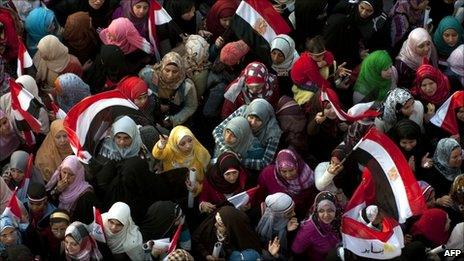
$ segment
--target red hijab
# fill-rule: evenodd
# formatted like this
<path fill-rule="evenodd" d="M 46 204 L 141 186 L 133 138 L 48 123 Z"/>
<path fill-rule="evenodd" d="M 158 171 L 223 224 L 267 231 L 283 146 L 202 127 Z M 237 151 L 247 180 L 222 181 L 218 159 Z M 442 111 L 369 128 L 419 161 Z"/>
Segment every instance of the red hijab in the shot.
<path fill-rule="evenodd" d="M 412 235 L 421 235 L 431 242 L 435 245 L 432 247 L 438 246 L 444 244 L 448 241 L 450 235 L 449 231 L 445 231 L 445 227 L 447 220 L 447 213 L 443 210 L 436 208 L 432 208 L 424 211 L 424 213 L 420 216 L 419 220 L 415 222 L 411 229 Z"/>
<path fill-rule="evenodd" d="M 424 102 L 433 104 L 437 106 L 441 105 L 450 95 L 450 85 L 447 76 L 443 74 L 440 70 L 428 64 L 422 64 L 417 70 L 413 88 L 412 88 L 411 92 L 413 96 Z M 429 96 L 422 91 L 421 87 L 422 81 L 427 78 L 433 81 L 437 84 L 437 90 L 433 96 Z"/>
<path fill-rule="evenodd" d="M 129 76 L 131 77 L 126 77 L 121 80 L 118 84 L 116 88 L 117 89 L 121 91 L 124 95 L 132 101 L 134 101 L 141 95 L 145 93 L 148 93 L 148 86 L 141 78 L 134 76 Z M 148 102 L 148 99 L 143 106 L 141 107 L 145 107 Z"/>
<path fill-rule="evenodd" d="M 15 25 L 15 21 L 12 14 L 5 8 L 0 8 L 0 23 L 3 24 L 4 38 L 0 39 L 0 43 L 5 45 L 6 49 L 2 55 L 7 62 L 11 62 L 12 60 L 17 59 L 18 51 L 18 47 L 19 43 Z"/>
<path fill-rule="evenodd" d="M 219 23 L 221 18 L 229 17 L 233 16 L 239 4 L 236 0 L 217 0 L 211 8 L 207 16 L 206 20 L 206 24 L 207 30 L 213 34 L 213 42 L 227 30 Z"/>

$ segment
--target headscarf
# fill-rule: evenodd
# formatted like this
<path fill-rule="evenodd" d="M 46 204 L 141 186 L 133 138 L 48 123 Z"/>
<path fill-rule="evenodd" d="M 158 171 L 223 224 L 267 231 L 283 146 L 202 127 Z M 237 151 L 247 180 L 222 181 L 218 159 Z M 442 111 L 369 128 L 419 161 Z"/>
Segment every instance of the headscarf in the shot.
<path fill-rule="evenodd" d="M 247 119 L 241 116 L 239 116 L 231 119 L 224 128 L 224 133 L 226 129 L 229 130 L 233 133 L 236 138 L 236 142 L 233 144 L 226 144 L 232 151 L 239 154 L 243 158 L 245 158 L 248 150 L 251 146 L 253 142 L 253 134 Z"/>
<path fill-rule="evenodd" d="M 154 72 L 158 79 L 158 90 L 163 89 L 176 90 L 184 81 L 186 77 L 186 71 L 184 62 L 182 58 L 178 53 L 174 52 L 168 52 L 162 59 L 160 63 L 154 65 Z M 179 70 L 178 79 L 170 83 L 167 83 L 164 77 L 163 70 L 167 65 L 175 65 Z"/>
<path fill-rule="evenodd" d="M 140 150 L 142 146 L 142 142 L 138 128 L 135 122 L 129 116 L 124 116 L 114 122 L 112 126 L 112 134 L 111 138 L 104 143 L 100 154 L 110 159 L 115 160 L 120 160 L 130 158 L 138 155 Z M 130 136 L 132 140 L 132 142 L 128 148 L 121 148 L 115 143 L 114 138 L 117 133 L 124 133 Z"/>
<path fill-rule="evenodd" d="M 191 20 L 187 21 L 181 18 L 183 14 L 189 12 L 191 8 L 195 6 L 195 0 L 164 0 L 163 4 L 165 9 L 171 17 L 174 22 L 179 28 L 175 30 L 177 34 L 175 37 L 179 37 L 177 35 L 181 33 L 192 34 L 196 33 L 197 27 L 197 15 L 195 11 L 194 17 Z"/>
<path fill-rule="evenodd" d="M 15 186 L 18 186 L 17 196 L 20 201 L 26 200 L 27 196 L 28 187 L 31 182 L 37 182 L 43 184 L 44 182 L 42 178 L 35 167 L 33 165 L 30 174 L 30 182 L 24 182 L 26 177 L 24 176 L 23 180 L 19 184 L 15 184 Z M 11 154 L 9 167 L 17 169 L 21 171 L 25 174 L 28 169 L 28 163 L 30 155 L 26 152 L 21 150 L 17 150 Z"/>
<path fill-rule="evenodd" d="M 276 180 L 278 184 L 284 188 L 289 195 L 294 196 L 305 190 L 314 184 L 314 172 L 303 160 L 297 153 L 289 149 L 285 149 L 280 151 L 277 155 L 274 170 L 274 175 Z M 280 171 L 283 168 L 292 168 L 296 169 L 298 175 L 299 176 L 292 180 L 286 180 L 281 176 Z"/>
<path fill-rule="evenodd" d="M 143 239 L 144 241 L 156 239 L 160 239 L 170 237 L 173 235 L 176 228 L 175 223 L 176 219 L 183 213 L 179 205 L 171 201 L 157 201 L 151 205 L 148 209 L 146 213 L 143 221 L 140 225 L 140 229 L 142 233 Z"/>
<path fill-rule="evenodd" d="M 450 167 L 449 162 L 450 156 L 453 150 L 457 148 L 461 148 L 459 143 L 455 139 L 451 138 L 444 138 L 439 141 L 433 157 L 434 166 L 448 181 L 453 181 L 455 177 L 461 173 L 460 167 Z"/>
<path fill-rule="evenodd" d="M 276 86 L 277 83 L 276 76 L 268 72 L 267 68 L 263 63 L 257 62 L 253 62 L 248 64 L 239 77 L 230 84 L 230 86 L 224 95 L 224 98 L 234 103 L 240 93 L 243 93 L 245 102 L 245 104 L 249 104 L 253 99 L 258 98 L 267 98 L 272 96 L 273 92 L 277 89 Z M 260 93 L 261 94 L 251 94 L 248 90 L 247 86 L 252 84 L 264 84 Z"/>
<path fill-rule="evenodd" d="M 145 82 L 145 81 L 140 78 L 136 76 L 129 76 L 120 81 L 117 86 L 117 89 L 121 91 L 126 97 L 132 101 L 134 101 L 141 95 L 145 93 L 148 94 L 148 86 Z M 148 103 L 148 99 L 145 104 L 141 107 L 144 108 Z"/>
<path fill-rule="evenodd" d="M 258 239 L 254 231 L 250 227 L 248 218 L 246 214 L 232 206 L 225 206 L 220 208 L 218 212 L 221 218 L 221 219 L 227 230 L 227 236 L 228 240 L 235 249 L 240 250 L 248 249 L 261 250 L 260 244 Z"/>
<path fill-rule="evenodd" d="M 414 236 L 419 235 L 424 237 L 433 243 L 433 247 L 445 244 L 447 242 L 450 235 L 450 231 L 445 231 L 445 227 L 447 220 L 447 213 L 443 210 L 436 208 L 430 208 L 432 209 L 427 209 L 423 212 L 418 221 L 414 223 L 411 229 L 411 234 Z"/>
<path fill-rule="evenodd" d="M 250 48 L 243 40 L 239 40 L 239 41 L 232 42 L 225 44 L 223 48 L 221 49 L 219 58 L 221 62 L 227 65 L 232 66 L 237 65 L 245 55 L 249 52 Z"/>
<path fill-rule="evenodd" d="M 399 54 L 396 59 L 397 59 L 405 63 L 409 67 L 415 71 L 423 62 L 423 57 L 419 56 L 416 52 L 416 47 L 425 42 L 428 41 L 430 42 L 431 46 L 430 50 L 428 54 L 425 58 L 429 59 L 433 58 L 432 56 L 434 52 L 434 48 L 433 43 L 431 37 L 427 31 L 423 28 L 416 28 L 410 32 L 407 39 L 403 44 Z"/>
<path fill-rule="evenodd" d="M 6 61 L 4 57 L 0 56 L 0 97 L 7 93 L 9 93 L 10 89 L 9 84 L 10 75 L 6 72 L 5 67 Z M 11 59 L 16 59 L 17 55 L 13 58 Z"/>
<path fill-rule="evenodd" d="M 58 77 L 55 82 L 55 90 L 57 98 L 57 102 L 60 108 L 66 112 L 67 112 L 76 104 L 85 98 L 91 95 L 89 85 L 84 82 L 80 77 L 72 73 L 66 73 L 59 76 Z"/>
<path fill-rule="evenodd" d="M 440 22 L 438 26 L 433 35 L 433 40 L 439 54 L 443 56 L 448 57 L 452 53 L 455 48 L 464 42 L 463 34 L 464 30 L 462 26 L 458 20 L 453 16 L 445 16 Z M 458 35 L 458 40 L 455 46 L 451 46 L 446 43 L 443 38 L 443 33 L 448 29 L 452 29 L 456 31 Z"/>
<path fill-rule="evenodd" d="M 21 238 L 19 233 L 18 232 L 18 224 L 9 216 L 11 215 L 1 215 L 0 218 L 0 233 L 1 233 L 7 228 L 13 228 L 15 229 L 16 239 L 16 244 L 21 244 Z M 0 253 L 3 253 L 6 249 L 7 246 L 0 242 Z"/>
<path fill-rule="evenodd" d="M 65 158 L 61 164 L 57 169 L 46 186 L 47 191 L 53 189 L 61 178 L 61 172 L 62 168 L 67 168 L 71 170 L 75 177 L 74 182 L 67 187 L 59 196 L 59 203 L 58 207 L 66 210 L 71 211 L 76 202 L 82 194 L 93 187 L 85 180 L 85 173 L 84 166 L 80 162 L 78 158 L 74 155 L 70 155 Z"/>
<path fill-rule="evenodd" d="M 416 7 L 420 4 L 426 0 L 398 0 L 393 6 L 391 9 L 390 14 L 392 16 L 395 14 L 404 14 L 413 25 L 417 25 L 416 23 L 420 21 L 421 20 L 423 16 L 424 10 L 420 10 L 413 7 L 416 6 Z"/>
<path fill-rule="evenodd" d="M 395 142 L 403 152 L 408 159 L 410 155 L 416 154 L 412 153 L 419 148 L 421 143 L 422 133 L 420 126 L 415 122 L 409 119 L 402 119 L 396 123 L 394 127 L 389 131 L 389 135 Z M 403 148 L 399 145 L 402 139 L 415 139 L 417 142 L 417 144 L 411 152 L 407 152 L 403 150 Z"/>
<path fill-rule="evenodd" d="M 64 28 L 63 37 L 69 47 L 77 52 L 82 53 L 91 53 L 95 50 L 98 40 L 98 36 L 97 34 L 91 25 L 91 19 L 88 13 L 80 11 L 73 14 L 67 17 L 66 23 Z"/>
<path fill-rule="evenodd" d="M 374 92 L 378 95 L 375 95 L 376 100 L 384 100 L 391 86 L 391 79 L 384 79 L 381 75 L 381 71 L 389 69 L 392 65 L 392 61 L 387 51 L 383 50 L 377 50 L 370 54 L 362 61 L 360 73 L 355 83 L 354 90 L 364 95 L 368 95 Z"/>
<path fill-rule="evenodd" d="M 38 49 L 33 59 L 34 64 L 37 69 L 37 73 L 36 78 L 39 81 L 47 81 L 49 86 L 53 86 L 54 82 L 59 75 L 68 65 L 70 61 L 71 57 L 68 52 L 68 48 L 63 44 L 60 41 L 56 36 L 52 35 L 47 35 L 40 40 L 38 44 Z"/>
<path fill-rule="evenodd" d="M 149 18 L 148 12 L 144 17 L 140 18 L 136 17 L 136 16 L 133 11 L 133 6 L 141 2 L 146 2 L 149 6 L 149 11 L 150 9 L 150 1 L 148 0 L 124 0 L 126 1 L 121 1 L 120 4 L 122 9 L 122 13 L 124 17 L 129 19 L 133 24 L 139 33 L 142 35 L 148 31 L 148 16 Z"/>
<path fill-rule="evenodd" d="M 458 209 L 461 213 L 464 213 L 464 174 L 460 174 L 455 178 L 451 187 L 450 194 L 451 199 L 453 200 Z"/>
<path fill-rule="evenodd" d="M 134 222 L 131 217 L 130 207 L 126 203 L 120 202 L 116 202 L 110 208 L 107 213 L 102 214 L 102 218 L 104 226 L 104 230 L 106 237 L 108 246 L 113 254 L 117 254 L 126 253 L 131 260 L 139 260 L 143 258 L 143 251 L 142 246 L 143 242 L 141 234 L 138 227 Z M 120 222 L 123 226 L 122 230 L 115 234 L 113 234 L 109 228 L 110 227 L 109 220 L 114 219 Z"/>
<path fill-rule="evenodd" d="M 5 44 L 5 50 L 2 56 L 7 62 L 10 62 L 17 58 L 18 54 L 18 46 L 19 44 L 18 37 L 15 25 L 15 20 L 11 10 L 4 8 L 0 8 L 0 23 L 3 24 L 4 39 L 0 39 L 0 43 Z"/>
<path fill-rule="evenodd" d="M 63 126 L 64 120 L 58 119 L 51 123 L 50 127 L 50 131 L 47 135 L 44 141 L 37 152 L 37 156 L 35 160 L 35 164 L 37 168 L 41 171 L 44 180 L 48 181 L 51 177 L 58 167 L 67 156 L 73 153 L 70 145 L 68 144 L 65 148 L 61 148 L 57 147 L 55 140 L 55 136 L 61 131 L 65 131 L 64 124 Z"/>
<path fill-rule="evenodd" d="M 203 145 L 199 142 L 191 131 L 191 130 L 184 126 L 178 125 L 171 130 L 166 146 L 170 148 L 174 155 L 174 161 L 182 166 L 185 162 L 184 161 L 192 155 L 196 160 L 201 163 L 201 165 L 205 170 L 211 158 L 209 153 Z M 190 136 L 192 138 L 193 146 L 192 150 L 192 154 L 188 155 L 179 150 L 178 144 L 180 143 L 181 139 L 186 136 Z"/>
<path fill-rule="evenodd" d="M 271 49 L 270 47 L 271 52 L 276 49 L 280 51 L 284 56 L 284 61 L 279 64 L 272 64 L 272 67 L 277 74 L 278 75 L 282 75 L 286 76 L 289 75 L 289 71 L 291 70 L 293 65 L 299 57 L 299 55 L 295 48 L 295 43 L 293 39 L 289 36 L 284 34 L 279 34 L 272 40 L 271 45 Z"/>
<path fill-rule="evenodd" d="M 123 18 L 118 18 L 112 21 L 108 28 L 102 30 L 99 34 L 100 38 L 105 45 L 115 45 L 119 47 L 126 55 L 133 52 L 138 49 L 142 50 L 149 54 L 152 52 L 152 48 L 150 44 L 146 39 L 142 37 L 129 19 L 121 17 Z M 111 39 L 107 34 L 111 34 L 115 39 Z"/>
<path fill-rule="evenodd" d="M 323 191 L 318 193 L 315 198 L 314 203 L 311 209 L 312 213 L 310 219 L 315 225 L 319 232 L 324 236 L 331 234 L 338 233 L 340 225 L 341 215 L 341 210 L 338 204 L 337 199 L 334 194 L 328 191 Z M 331 209 L 335 211 L 335 218 L 331 224 L 326 224 L 320 221 L 318 213 L 320 209 L 325 206 L 327 206 Z"/>
<path fill-rule="evenodd" d="M 222 36 L 226 30 L 220 23 L 220 18 L 232 17 L 235 13 L 239 3 L 235 0 L 217 0 L 213 5 L 209 11 L 206 20 L 206 26 L 207 30 L 213 34 L 212 39 L 214 41 L 220 36 Z"/>
<path fill-rule="evenodd" d="M 0 161 L 2 161 L 12 154 L 19 146 L 21 142 L 19 137 L 13 127 L 10 117 L 0 108 L 0 121 L 5 118 L 6 118 L 7 122 L 6 124 L 10 126 L 10 129 L 11 133 L 10 133 L 5 136 L 0 136 L 0 151 L 2 152 L 0 156 Z"/>
<path fill-rule="evenodd" d="M 397 113 L 401 108 L 401 107 L 405 105 L 408 100 L 413 99 L 413 97 L 407 90 L 399 88 L 395 88 L 389 93 L 384 104 L 384 110 L 382 118 L 386 122 L 393 125 L 397 122 Z"/>
<path fill-rule="evenodd" d="M 185 42 L 186 54 L 185 59 L 186 73 L 189 78 L 192 78 L 196 72 L 200 72 L 210 67 L 210 63 L 208 59 L 209 55 L 209 45 L 207 41 L 202 37 L 198 35 L 190 35 L 187 39 L 186 44 Z"/>
<path fill-rule="evenodd" d="M 80 252 L 76 255 L 71 255 L 65 247 L 66 256 L 66 260 L 70 261 L 73 260 L 104 260 L 99 250 L 96 242 L 92 236 L 88 232 L 86 225 L 78 221 L 75 221 L 68 226 L 65 232 L 65 236 L 71 236 L 80 246 Z"/>
<path fill-rule="evenodd" d="M 411 92 L 414 96 L 419 98 L 421 101 L 434 104 L 436 106 L 440 106 L 450 95 L 450 84 L 446 75 L 444 74 L 438 69 L 428 64 L 423 64 L 417 69 L 416 73 L 416 77 L 414 82 L 414 86 L 411 90 Z M 422 81 L 427 78 L 435 82 L 437 86 L 436 92 L 433 96 L 429 96 L 423 92 L 421 87 Z"/>
<path fill-rule="evenodd" d="M 47 35 L 52 33 L 54 34 L 56 33 L 49 30 L 53 23 L 57 27 L 59 26 L 56 20 L 55 15 L 53 11 L 47 8 L 43 7 L 37 7 L 30 12 L 25 21 L 25 27 L 27 34 L 27 38 L 26 42 L 30 55 L 34 55 L 37 50 L 37 45 L 40 40 Z M 55 28 L 56 31 L 58 28 Z"/>
<path fill-rule="evenodd" d="M 432 196 L 434 192 L 435 191 L 433 187 L 426 182 L 421 180 L 419 180 L 418 182 L 420 189 L 421 187 L 422 194 L 426 202 L 427 202 L 432 199 Z"/>
<path fill-rule="evenodd" d="M 279 139 L 282 132 L 278 123 L 275 117 L 274 110 L 270 103 L 264 99 L 258 98 L 250 102 L 245 111 L 243 116 L 246 118 L 250 115 L 256 116 L 263 122 L 259 129 L 254 132 L 253 135 L 258 138 L 261 144 L 266 144 L 268 140 L 274 138 Z"/>
<path fill-rule="evenodd" d="M 260 237 L 261 242 L 268 242 L 274 239 L 274 238 L 277 233 L 282 247 L 287 248 L 287 224 L 290 220 L 289 215 L 294 209 L 295 204 L 290 196 L 284 193 L 278 192 L 271 195 L 268 195 L 265 200 L 265 210 L 256 228 L 257 233 Z"/>
<path fill-rule="evenodd" d="M 221 193 L 225 194 L 229 194 L 243 190 L 245 186 L 245 173 L 243 168 L 241 165 L 239 160 L 235 154 L 230 152 L 225 152 L 219 156 L 214 166 L 210 170 L 207 174 L 208 181 L 214 189 Z M 240 173 L 235 183 L 231 183 L 227 181 L 224 177 L 225 173 L 232 169 L 236 170 Z"/>
<path fill-rule="evenodd" d="M 450 55 L 447 61 L 449 66 L 450 70 L 458 75 L 460 79 L 460 81 L 464 86 L 464 44 L 462 44 L 454 50 Z"/>
<path fill-rule="evenodd" d="M 14 0 L 16 1 L 11 1 L 13 2 L 15 11 L 17 11 L 18 15 L 22 22 L 23 21 L 24 21 L 29 13 L 36 8 L 40 7 L 42 3 L 40 0 Z"/>

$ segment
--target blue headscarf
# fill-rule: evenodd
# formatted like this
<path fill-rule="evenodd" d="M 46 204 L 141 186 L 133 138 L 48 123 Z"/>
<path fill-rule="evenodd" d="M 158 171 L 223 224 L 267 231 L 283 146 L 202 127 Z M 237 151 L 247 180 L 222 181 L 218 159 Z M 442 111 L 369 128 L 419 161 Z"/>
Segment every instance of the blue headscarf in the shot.
<path fill-rule="evenodd" d="M 27 38 L 26 42 L 28 50 L 31 56 L 35 54 L 37 50 L 37 45 L 40 40 L 45 36 L 51 34 L 56 34 L 59 28 L 54 12 L 51 10 L 43 7 L 39 7 L 32 10 L 27 17 L 25 23 L 25 27 L 27 34 Z M 53 23 L 55 26 L 54 30 L 50 30 Z"/>
<path fill-rule="evenodd" d="M 18 226 L 16 222 L 8 215 L 3 215 L 1 216 L 0 217 L 0 234 L 2 233 L 4 229 L 9 228 L 13 228 L 17 231 L 15 231 L 17 237 L 16 242 L 16 244 L 21 244 L 21 239 L 20 235 L 18 231 Z M 0 242 L 0 253 L 5 251 L 7 247 L 7 246 Z"/>
<path fill-rule="evenodd" d="M 59 76 L 56 81 L 55 86 L 58 81 L 59 84 L 57 98 L 57 102 L 60 108 L 67 112 L 77 103 L 87 97 L 91 95 L 90 91 L 90 87 L 78 76 L 72 73 L 66 73 Z"/>
<path fill-rule="evenodd" d="M 455 17 L 451 16 L 445 16 L 440 22 L 433 36 L 433 40 L 438 51 L 440 55 L 448 57 L 454 49 L 458 47 L 459 45 L 463 43 L 463 28 L 460 23 Z M 448 29 L 454 29 L 458 34 L 458 40 L 455 46 L 450 46 L 445 42 L 443 38 L 443 33 Z"/>

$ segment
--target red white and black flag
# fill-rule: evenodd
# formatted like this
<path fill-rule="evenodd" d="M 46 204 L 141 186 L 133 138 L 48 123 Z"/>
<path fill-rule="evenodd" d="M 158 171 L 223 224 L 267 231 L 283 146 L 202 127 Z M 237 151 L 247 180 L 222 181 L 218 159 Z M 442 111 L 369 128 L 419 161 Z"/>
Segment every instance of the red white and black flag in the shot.
<path fill-rule="evenodd" d="M 464 91 L 457 91 L 448 98 L 436 112 L 434 116 L 430 120 L 430 122 L 444 130 L 450 134 L 455 135 L 459 133 L 458 125 L 458 121 L 456 116 L 457 112 L 456 110 L 460 108 L 464 107 Z"/>
<path fill-rule="evenodd" d="M 156 0 L 150 1 L 148 25 L 149 33 L 149 39 L 155 50 L 155 54 L 158 61 L 161 59 L 160 55 L 158 45 L 160 41 L 168 37 L 169 31 L 167 27 L 172 20 L 171 16 L 168 13 Z"/>
<path fill-rule="evenodd" d="M 18 49 L 17 68 L 17 76 L 19 77 L 23 75 L 24 73 L 25 68 L 29 68 L 33 65 L 33 61 L 26 48 L 21 38 L 18 37 Z"/>
<path fill-rule="evenodd" d="M 100 140 L 106 137 L 107 131 L 111 126 L 117 117 L 126 115 L 132 118 L 137 124 L 146 125 L 148 121 L 144 115 L 132 101 L 128 99 L 118 90 L 112 90 L 91 96 L 84 99 L 72 107 L 69 111 L 64 121 L 64 126 L 69 138 L 71 146 L 75 155 L 79 158 L 81 162 L 88 164 L 91 158 L 95 153 Z"/>

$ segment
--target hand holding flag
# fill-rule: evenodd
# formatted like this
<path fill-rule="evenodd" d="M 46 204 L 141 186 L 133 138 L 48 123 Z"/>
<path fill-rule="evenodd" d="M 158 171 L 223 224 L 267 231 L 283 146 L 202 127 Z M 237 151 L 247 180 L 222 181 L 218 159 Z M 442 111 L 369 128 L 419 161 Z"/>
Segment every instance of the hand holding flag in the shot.
<path fill-rule="evenodd" d="M 89 225 L 89 229 L 90 233 L 95 239 L 96 240 L 100 242 L 106 243 L 106 237 L 104 231 L 104 226 L 101 215 L 100 210 L 95 207 L 93 207 L 94 221 Z"/>

